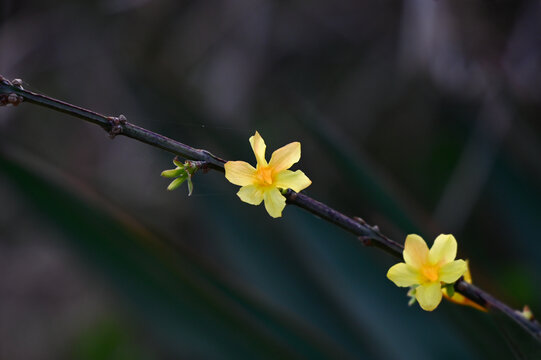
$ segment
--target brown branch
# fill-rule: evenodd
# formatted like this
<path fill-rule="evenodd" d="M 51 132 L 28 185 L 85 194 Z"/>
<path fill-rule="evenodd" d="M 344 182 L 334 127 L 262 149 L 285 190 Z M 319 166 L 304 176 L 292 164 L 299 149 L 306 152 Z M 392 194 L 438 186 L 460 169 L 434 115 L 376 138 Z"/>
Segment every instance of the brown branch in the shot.
<path fill-rule="evenodd" d="M 123 135 L 170 152 L 186 159 L 206 162 L 209 168 L 223 172 L 225 161 L 205 150 L 194 148 L 159 134 L 129 123 L 124 116 L 114 117 L 107 116 L 40 94 L 22 89 L 19 83 L 12 83 L 0 75 L 0 105 L 12 104 L 17 105 L 23 101 L 42 106 L 77 117 L 100 126 L 112 136 Z M 295 192 L 289 189 L 285 194 L 288 203 L 299 207 L 355 235 L 364 245 L 378 247 L 397 259 L 402 260 L 403 246 L 382 234 L 377 226 L 370 226 L 361 218 L 347 216 L 332 208 L 304 194 Z M 541 324 L 534 320 L 528 320 L 519 311 L 512 308 L 481 289 L 460 279 L 455 284 L 455 290 L 474 302 L 484 307 L 497 309 L 524 328 L 536 339 L 541 342 Z"/>

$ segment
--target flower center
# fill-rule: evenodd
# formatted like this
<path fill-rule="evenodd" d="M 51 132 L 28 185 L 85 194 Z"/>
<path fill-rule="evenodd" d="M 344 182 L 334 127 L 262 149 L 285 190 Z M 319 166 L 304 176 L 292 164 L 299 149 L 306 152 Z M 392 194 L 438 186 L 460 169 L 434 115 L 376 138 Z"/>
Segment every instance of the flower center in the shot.
<path fill-rule="evenodd" d="M 421 273 L 428 281 L 433 282 L 437 281 L 438 279 L 439 266 L 430 265 L 426 265 L 422 267 L 421 272 Z"/>
<path fill-rule="evenodd" d="M 270 185 L 273 183 L 272 174 L 272 168 L 268 167 L 257 168 L 257 177 L 259 181 L 262 185 Z"/>

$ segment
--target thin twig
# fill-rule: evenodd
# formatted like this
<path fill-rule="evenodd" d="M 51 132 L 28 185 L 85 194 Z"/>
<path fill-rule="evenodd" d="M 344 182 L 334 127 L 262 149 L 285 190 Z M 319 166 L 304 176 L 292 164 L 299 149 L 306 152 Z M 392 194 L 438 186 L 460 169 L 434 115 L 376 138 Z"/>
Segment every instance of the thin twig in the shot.
<path fill-rule="evenodd" d="M 223 172 L 225 161 L 205 150 L 197 149 L 130 123 L 123 116 L 115 117 L 106 116 L 50 97 L 23 89 L 18 82 L 14 84 L 0 75 L 0 105 L 10 104 L 17 105 L 21 100 L 45 107 L 77 117 L 100 126 L 112 136 L 123 135 L 170 152 L 189 160 L 194 160 L 206 162 L 209 168 Z M 355 235 L 364 245 L 377 247 L 398 259 L 402 261 L 403 246 L 382 234 L 377 226 L 371 226 L 360 218 L 347 216 L 332 208 L 304 194 L 295 192 L 290 189 L 285 194 L 288 203 L 299 207 Z M 541 342 L 541 325 L 535 320 L 528 320 L 518 311 L 512 308 L 481 289 L 460 279 L 455 284 L 455 290 L 474 302 L 484 307 L 497 309 L 524 328 L 536 339 Z"/>
<path fill-rule="evenodd" d="M 100 126 L 112 136 L 123 135 L 173 153 L 187 159 L 198 160 L 207 162 L 209 166 L 217 170 L 223 171 L 223 165 L 226 161 L 216 156 L 205 150 L 197 149 L 130 123 L 126 121 L 122 122 L 118 121 L 119 117 L 106 116 L 96 112 L 77 106 L 40 94 L 26 90 L 21 87 L 14 85 L 9 81 L 0 75 L 0 94 L 3 94 L 6 98 L 13 94 L 23 97 L 24 101 L 42 106 L 80 118 L 84 120 Z"/>

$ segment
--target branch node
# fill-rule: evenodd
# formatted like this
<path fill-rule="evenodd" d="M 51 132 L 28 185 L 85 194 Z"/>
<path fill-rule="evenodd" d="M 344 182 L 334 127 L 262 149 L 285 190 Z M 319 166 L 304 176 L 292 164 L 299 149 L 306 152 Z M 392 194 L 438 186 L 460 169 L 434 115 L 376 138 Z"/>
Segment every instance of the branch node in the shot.
<path fill-rule="evenodd" d="M 23 83 L 22 79 L 16 78 L 18 79 L 13 79 L 11 82 L 12 85 L 22 90 L 24 90 L 22 85 Z"/>
<path fill-rule="evenodd" d="M 23 96 L 18 95 L 14 93 L 9 93 L 11 94 L 1 94 L 0 97 L 0 106 L 5 106 L 9 105 L 16 106 L 23 102 L 24 100 Z"/>
<path fill-rule="evenodd" d="M 372 238 L 368 236 L 359 236 L 358 238 L 363 245 L 366 246 L 371 246 L 373 245 Z"/>
<path fill-rule="evenodd" d="M 285 194 L 289 199 L 290 200 L 295 200 L 297 198 L 298 194 L 292 190 L 291 189 L 287 189 Z"/>
<path fill-rule="evenodd" d="M 0 82 L 7 85 L 12 85 L 12 84 L 8 79 L 1 75 L 0 76 Z"/>
<path fill-rule="evenodd" d="M 114 139 L 117 135 L 122 133 L 122 125 L 128 124 L 127 123 L 127 118 L 123 115 L 122 114 L 117 117 L 108 117 L 109 122 L 111 127 L 109 133 L 110 139 Z"/>
<path fill-rule="evenodd" d="M 202 173 L 207 173 L 209 169 L 209 162 L 207 161 L 201 161 L 187 160 L 186 162 L 187 166 L 193 168 L 195 173 L 195 171 L 200 170 L 204 172 Z M 177 158 L 178 157 L 174 158 L 177 159 Z"/>

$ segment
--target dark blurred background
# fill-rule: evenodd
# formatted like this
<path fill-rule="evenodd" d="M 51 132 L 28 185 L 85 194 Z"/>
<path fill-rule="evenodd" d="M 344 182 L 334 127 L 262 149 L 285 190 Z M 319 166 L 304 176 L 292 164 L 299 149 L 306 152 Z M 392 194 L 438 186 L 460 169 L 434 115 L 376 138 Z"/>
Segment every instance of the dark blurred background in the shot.
<path fill-rule="evenodd" d="M 304 192 L 347 214 L 361 216 L 401 243 L 408 233 L 421 233 L 430 245 L 439 233 L 454 233 L 459 243 L 459 257 L 469 259 L 475 283 L 517 308 L 528 303 L 535 314 L 541 314 L 541 120 L 541 4 L 537 1 L 389 1 L 271 1 L 267 0 L 185 1 L 114 0 L 88 1 L 0 1 L 0 75 L 24 79 L 24 87 L 109 115 L 125 114 L 129 121 L 227 159 L 255 161 L 247 140 L 257 129 L 267 141 L 268 153 L 292 141 L 301 141 L 303 154 L 299 166 L 314 183 Z M 262 207 L 252 207 L 237 200 L 237 189 L 216 172 L 196 175 L 194 194 L 189 198 L 185 187 L 169 193 L 160 172 L 171 167 L 173 155 L 121 136 L 111 141 L 100 128 L 74 118 L 29 104 L 0 108 L 0 359 L 172 359 L 269 358 L 476 359 L 540 358 L 539 343 L 501 316 L 443 302 L 435 312 L 425 313 L 417 306 L 407 307 L 406 289 L 396 287 L 384 276 L 394 260 L 376 249 L 362 247 L 353 236 L 294 207 L 286 207 L 283 219 L 272 220 Z"/>

